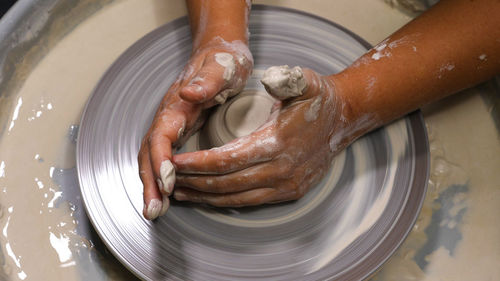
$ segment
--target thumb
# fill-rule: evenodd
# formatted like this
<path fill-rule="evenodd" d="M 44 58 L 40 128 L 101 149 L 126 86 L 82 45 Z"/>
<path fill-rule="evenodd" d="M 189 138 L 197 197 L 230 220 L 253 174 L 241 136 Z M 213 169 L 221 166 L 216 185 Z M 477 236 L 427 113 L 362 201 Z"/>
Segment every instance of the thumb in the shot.
<path fill-rule="evenodd" d="M 202 103 L 212 99 L 225 87 L 228 82 L 224 78 L 224 74 L 225 70 L 222 66 L 218 64 L 213 60 L 205 63 L 188 85 L 182 88 L 179 94 L 181 98 L 187 101 L 194 103 Z"/>
<path fill-rule="evenodd" d="M 294 100 L 302 100 L 310 98 L 311 93 L 317 93 L 316 89 L 309 89 L 312 88 L 317 88 L 319 75 L 310 69 L 303 69 L 298 66 L 291 68 L 287 65 L 283 65 L 281 66 L 273 66 L 267 69 L 262 77 L 261 82 L 269 93 L 275 98 L 279 100 L 288 100 L 294 97 Z"/>

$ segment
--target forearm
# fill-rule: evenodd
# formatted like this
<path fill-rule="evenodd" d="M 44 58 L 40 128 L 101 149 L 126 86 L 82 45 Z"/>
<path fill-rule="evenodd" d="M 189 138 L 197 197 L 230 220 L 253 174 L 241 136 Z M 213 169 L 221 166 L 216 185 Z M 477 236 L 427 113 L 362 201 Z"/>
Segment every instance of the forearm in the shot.
<path fill-rule="evenodd" d="M 393 120 L 426 104 L 483 81 L 500 72 L 500 2 L 493 0 L 480 0 L 476 1 L 462 0 L 443 0 L 431 9 L 402 28 L 364 55 L 348 68 L 337 75 L 332 76 L 338 91 L 349 101 L 351 118 L 356 119 L 366 115 L 375 121 L 369 130 Z"/>
<path fill-rule="evenodd" d="M 238 0 L 212 0 L 208 1 L 200 0 L 186 0 L 193 39 L 193 49 L 197 49 L 198 47 L 210 42 L 213 38 L 218 37 L 228 42 L 239 40 L 248 45 L 248 34 L 247 30 L 250 7 L 250 1 Z"/>

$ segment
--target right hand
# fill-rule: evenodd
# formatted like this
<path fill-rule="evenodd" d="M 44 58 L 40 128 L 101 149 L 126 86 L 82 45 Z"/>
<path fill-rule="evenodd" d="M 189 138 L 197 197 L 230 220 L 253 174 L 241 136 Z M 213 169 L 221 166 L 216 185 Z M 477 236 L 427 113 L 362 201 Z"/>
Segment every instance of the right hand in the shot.
<path fill-rule="evenodd" d="M 338 90 L 335 76 L 322 76 L 306 68 L 303 73 L 307 86 L 300 95 L 288 98 L 268 88 L 269 93 L 276 98 L 281 99 L 280 106 L 275 107 L 268 122 L 252 134 L 237 139 L 223 146 L 207 150 L 174 155 L 174 160 L 178 172 L 177 185 L 174 195 L 178 201 L 189 201 L 225 207 L 238 207 L 280 202 L 299 199 L 315 184 L 321 179 L 328 170 L 334 156 L 359 137 L 377 125 L 371 115 L 356 116 L 352 114 L 352 106 L 346 93 Z"/>

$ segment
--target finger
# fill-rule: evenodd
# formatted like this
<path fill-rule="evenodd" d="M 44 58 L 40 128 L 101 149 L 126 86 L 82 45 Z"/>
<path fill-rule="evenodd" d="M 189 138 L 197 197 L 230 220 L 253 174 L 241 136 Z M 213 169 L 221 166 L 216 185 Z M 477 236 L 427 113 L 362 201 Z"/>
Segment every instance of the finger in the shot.
<path fill-rule="evenodd" d="M 168 200 L 167 204 L 163 204 L 162 196 L 159 190 L 152 172 L 147 145 L 148 144 L 143 144 L 139 153 L 139 175 L 144 187 L 143 197 L 144 201 L 143 215 L 147 220 L 152 220 L 158 217 L 161 213 L 165 213 L 168 206 Z"/>
<path fill-rule="evenodd" d="M 265 87 L 269 94 L 279 100 L 296 101 L 308 99 L 317 95 L 321 91 L 317 91 L 323 86 L 319 74 L 309 69 L 303 69 L 297 66 L 290 69 L 287 65 L 282 66 L 274 66 L 267 69 L 264 74 L 261 80 L 262 83 Z"/>
<path fill-rule="evenodd" d="M 169 195 L 173 189 L 175 181 L 175 171 L 170 159 L 172 159 L 172 144 L 178 140 L 186 126 L 186 117 L 183 113 L 167 110 L 161 115 L 159 123 L 152 132 L 149 138 L 149 155 L 151 162 L 153 174 L 155 177 L 160 191 L 166 195 Z"/>
<path fill-rule="evenodd" d="M 180 95 L 184 100 L 195 103 L 202 103 L 212 99 L 216 99 L 218 103 L 224 103 L 227 97 L 233 94 L 233 89 L 225 89 L 227 85 L 231 87 L 236 70 L 233 56 L 228 53 L 217 53 L 214 58 L 210 57 L 187 86 L 183 87 L 180 92 Z"/>
<path fill-rule="evenodd" d="M 160 211 L 159 216 L 162 216 L 166 214 L 170 205 L 170 201 L 168 196 L 164 195 L 162 195 L 162 207 Z"/>
<path fill-rule="evenodd" d="M 306 82 L 306 87 L 302 91 L 302 95 L 290 99 L 290 101 L 298 101 L 310 99 L 322 94 L 326 91 L 328 87 L 332 87 L 332 85 L 326 84 L 325 85 L 325 81 L 331 81 L 328 79 L 322 79 L 321 75 L 310 69 L 304 68 L 302 70 L 304 78 Z"/>
<path fill-rule="evenodd" d="M 261 188 L 245 191 L 227 194 L 219 194 L 202 192 L 187 188 L 179 187 L 174 193 L 174 198 L 179 201 L 189 201 L 199 203 L 204 203 L 219 207 L 237 207 L 258 205 L 269 202 L 272 202 L 280 199 L 282 195 L 280 191 L 273 188 Z"/>
<path fill-rule="evenodd" d="M 249 168 L 225 175 L 217 176 L 190 175 L 178 174 L 176 178 L 176 185 L 190 188 L 199 191 L 213 193 L 228 193 L 239 192 L 265 186 L 270 186 L 290 177 L 292 167 L 283 161 L 273 161 L 271 166 L 271 163 L 262 164 L 250 167 Z"/>
<path fill-rule="evenodd" d="M 200 191 L 184 187 L 178 187 L 174 193 L 175 199 L 179 201 L 188 201 L 208 204 L 221 207 L 236 207 L 257 205 L 267 203 L 276 203 L 301 199 L 311 187 L 321 179 L 323 173 L 317 174 L 312 171 L 297 177 L 292 177 L 288 180 L 280 183 L 275 181 L 272 188 L 263 187 L 239 192 L 227 193 L 213 193 Z"/>
<path fill-rule="evenodd" d="M 270 126 L 255 132 L 250 135 L 237 139 L 223 146 L 206 150 L 174 155 L 173 159 L 178 173 L 191 174 L 225 174 L 247 168 L 256 164 L 266 162 L 274 158 L 281 146 L 272 132 L 272 126 Z"/>

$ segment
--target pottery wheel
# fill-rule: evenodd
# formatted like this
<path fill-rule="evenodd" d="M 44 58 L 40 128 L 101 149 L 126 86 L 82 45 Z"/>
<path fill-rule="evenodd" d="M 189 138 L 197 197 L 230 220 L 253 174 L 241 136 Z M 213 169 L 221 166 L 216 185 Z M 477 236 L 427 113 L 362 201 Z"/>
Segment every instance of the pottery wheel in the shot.
<path fill-rule="evenodd" d="M 81 190 L 88 215 L 101 238 L 120 261 L 140 278 L 150 280 L 172 279 L 215 280 L 324 280 L 328 279 L 357 280 L 365 278 L 375 271 L 400 245 L 414 224 L 424 197 L 428 175 L 428 145 L 423 119 L 418 112 L 368 135 L 353 144 L 336 158 L 328 175 L 303 198 L 295 202 L 246 208 L 214 208 L 206 206 L 173 202 L 167 215 L 151 223 L 142 217 L 142 185 L 138 175 L 137 156 L 141 140 L 149 126 L 159 102 L 188 59 L 191 43 L 187 18 L 181 18 L 165 25 L 147 35 L 132 46 L 111 66 L 97 86 L 86 107 L 80 129 L 77 150 L 77 162 Z M 258 80 L 259 72 L 271 65 L 301 65 L 325 74 L 338 72 L 350 64 L 370 47 L 366 42 L 344 28 L 315 16 L 287 9 L 254 6 L 250 22 L 250 47 L 255 59 L 255 71 L 245 90 L 264 91 Z M 193 137 L 186 146 L 200 147 L 201 138 Z"/>

